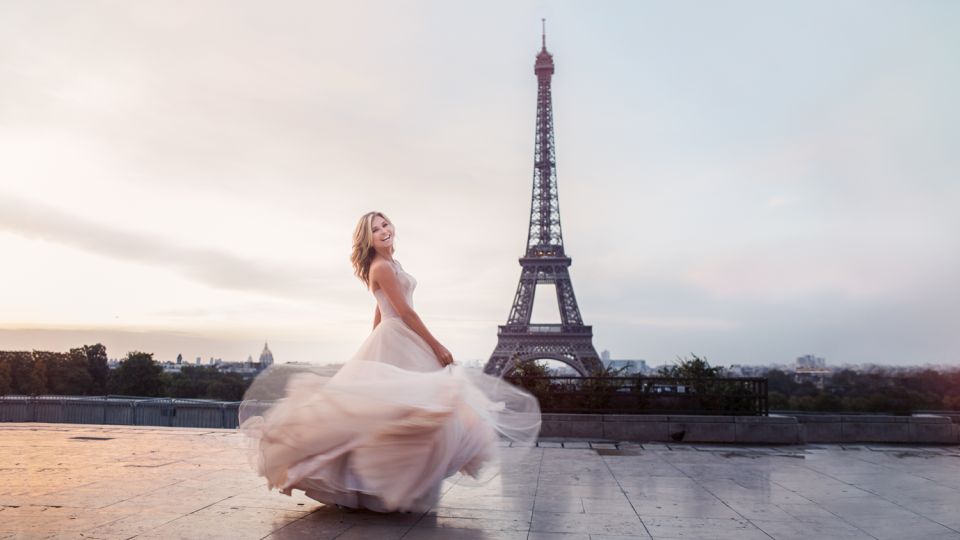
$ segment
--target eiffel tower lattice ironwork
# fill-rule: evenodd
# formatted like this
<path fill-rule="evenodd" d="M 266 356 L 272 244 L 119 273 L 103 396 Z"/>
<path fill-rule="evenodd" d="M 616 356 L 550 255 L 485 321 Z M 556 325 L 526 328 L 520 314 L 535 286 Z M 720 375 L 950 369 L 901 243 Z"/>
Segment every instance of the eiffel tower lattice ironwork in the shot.
<path fill-rule="evenodd" d="M 564 253 L 558 198 L 551 90 L 551 79 L 554 72 L 553 56 L 546 49 L 544 31 L 542 48 L 537 55 L 534 70 L 538 83 L 536 132 L 535 139 L 533 186 L 529 229 L 525 255 L 519 259 L 522 270 L 520 280 L 507 323 L 498 328 L 498 343 L 485 368 L 486 373 L 504 375 L 523 362 L 537 359 L 553 359 L 566 363 L 583 376 L 602 369 L 602 364 L 592 343 L 592 328 L 584 324 L 577 304 L 568 270 L 573 260 Z M 530 324 L 537 284 L 551 284 L 555 286 L 561 322 L 557 324 Z"/>

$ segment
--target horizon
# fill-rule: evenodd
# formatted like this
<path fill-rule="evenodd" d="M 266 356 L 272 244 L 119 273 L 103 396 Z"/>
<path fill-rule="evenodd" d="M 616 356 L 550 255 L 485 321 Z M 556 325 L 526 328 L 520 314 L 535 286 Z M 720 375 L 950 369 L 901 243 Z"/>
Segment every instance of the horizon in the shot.
<path fill-rule="evenodd" d="M 715 365 L 788 364 L 806 353 L 826 358 L 829 365 L 960 366 L 960 228 L 957 142 L 960 138 L 960 76 L 952 52 L 960 48 L 960 4 L 867 2 L 778 5 L 747 1 L 722 6 L 616 2 L 599 7 L 544 2 L 458 6 L 434 3 L 336 5 L 289 1 L 280 9 L 252 3 L 214 2 L 202 7 L 141 3 L 94 11 L 79 5 L 13 1 L 0 6 L 0 42 L 8 53 L 0 79 L 0 140 L 8 152 L 0 164 L 0 320 L 0 350 L 61 350 L 101 342 L 116 359 L 135 349 L 155 353 L 155 358 L 255 358 L 266 340 L 279 362 L 345 363 L 370 331 L 374 301 L 352 274 L 348 258 L 355 219 L 373 207 L 383 211 L 397 224 L 397 258 L 420 281 L 414 303 L 427 325 L 461 362 L 488 359 L 516 291 L 530 210 L 536 87 L 532 63 L 541 43 L 540 18 L 547 18 L 546 43 L 556 62 L 553 95 L 561 215 L 574 292 L 597 351 L 658 366 L 695 352 Z M 538 294 L 534 322 L 557 322 L 555 301 Z"/>

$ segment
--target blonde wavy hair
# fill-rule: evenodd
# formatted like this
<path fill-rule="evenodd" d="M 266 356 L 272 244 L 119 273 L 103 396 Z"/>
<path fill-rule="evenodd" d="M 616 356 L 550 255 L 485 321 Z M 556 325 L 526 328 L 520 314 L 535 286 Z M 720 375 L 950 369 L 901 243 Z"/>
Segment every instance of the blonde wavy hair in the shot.
<path fill-rule="evenodd" d="M 372 211 L 363 215 L 358 222 L 353 235 L 353 247 L 351 257 L 351 262 L 353 266 L 355 275 L 366 285 L 369 287 L 369 276 L 370 266 L 375 254 L 373 243 L 373 220 L 378 216 L 392 224 L 391 220 L 381 212 L 377 211 Z"/>

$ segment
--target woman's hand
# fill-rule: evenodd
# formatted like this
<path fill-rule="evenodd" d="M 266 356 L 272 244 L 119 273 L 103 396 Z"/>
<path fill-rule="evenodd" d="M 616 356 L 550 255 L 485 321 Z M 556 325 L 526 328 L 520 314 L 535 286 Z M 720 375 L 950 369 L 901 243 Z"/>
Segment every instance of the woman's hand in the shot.
<path fill-rule="evenodd" d="M 452 354 L 441 344 L 437 343 L 433 348 L 433 350 L 442 368 L 453 363 L 454 361 Z"/>

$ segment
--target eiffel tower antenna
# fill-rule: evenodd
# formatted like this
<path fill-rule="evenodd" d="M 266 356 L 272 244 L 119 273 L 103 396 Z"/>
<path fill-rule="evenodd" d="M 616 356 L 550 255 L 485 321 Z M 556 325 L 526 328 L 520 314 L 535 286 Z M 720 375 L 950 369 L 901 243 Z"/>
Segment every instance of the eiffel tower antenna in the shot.
<path fill-rule="evenodd" d="M 534 69 L 538 84 L 533 183 L 530 218 L 525 255 L 520 258 L 521 276 L 507 322 L 498 328 L 498 343 L 485 368 L 486 373 L 504 375 L 524 362 L 539 359 L 554 359 L 565 363 L 582 375 L 587 375 L 603 368 L 592 342 L 592 327 L 583 324 L 572 286 L 568 270 L 573 260 L 565 254 L 560 219 L 556 169 L 551 82 L 555 68 L 552 54 L 545 47 L 545 19 L 543 19 L 542 48 L 537 54 Z M 555 286 L 561 320 L 561 324 L 530 324 L 535 293 L 538 284 L 551 284 Z"/>

